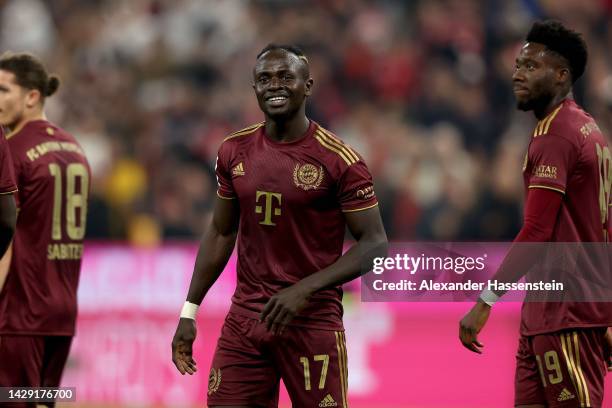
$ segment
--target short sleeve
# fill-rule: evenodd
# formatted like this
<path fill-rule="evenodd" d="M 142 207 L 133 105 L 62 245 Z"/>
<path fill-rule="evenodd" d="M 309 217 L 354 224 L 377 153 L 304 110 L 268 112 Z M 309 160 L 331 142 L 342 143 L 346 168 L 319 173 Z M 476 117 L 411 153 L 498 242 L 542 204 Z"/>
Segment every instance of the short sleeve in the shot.
<path fill-rule="evenodd" d="M 365 163 L 360 160 L 348 167 L 342 175 L 339 181 L 338 192 L 338 201 L 343 212 L 349 212 L 363 210 L 374 207 L 378 204 L 373 184 L 372 177 Z"/>
<path fill-rule="evenodd" d="M 219 149 L 218 154 L 216 159 L 215 170 L 217 182 L 217 194 L 220 198 L 227 199 L 233 199 L 237 197 L 233 186 L 229 169 L 230 158 L 229 155 L 231 153 L 224 142 Z"/>
<path fill-rule="evenodd" d="M 15 178 L 14 167 L 8 145 L 3 133 L 0 130 L 0 194 L 9 194 L 15 192 L 17 189 Z"/>
<path fill-rule="evenodd" d="M 529 154 L 529 165 L 528 188 L 547 188 L 564 193 L 567 185 L 569 171 L 573 168 L 578 158 L 578 148 L 568 140 L 555 134 L 547 134 L 547 135 L 534 138 L 531 144 Z"/>

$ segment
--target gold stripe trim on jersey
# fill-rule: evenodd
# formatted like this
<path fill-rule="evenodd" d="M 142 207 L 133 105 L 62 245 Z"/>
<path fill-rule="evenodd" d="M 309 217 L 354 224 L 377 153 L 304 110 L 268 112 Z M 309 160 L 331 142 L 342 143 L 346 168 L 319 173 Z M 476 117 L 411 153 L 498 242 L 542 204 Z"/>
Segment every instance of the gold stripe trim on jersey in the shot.
<path fill-rule="evenodd" d="M 343 401 L 344 407 L 348 408 L 347 393 L 348 395 L 348 367 L 347 354 L 346 343 L 345 332 L 340 332 L 341 342 L 343 352 L 343 356 L 344 364 L 343 363 L 344 371 L 344 380 Z"/>
<path fill-rule="evenodd" d="M 231 133 L 230 134 L 229 136 L 235 135 L 235 134 L 253 130 L 254 129 L 259 127 L 266 123 L 264 122 L 259 122 L 257 123 L 256 123 L 244 128 Z"/>
<path fill-rule="evenodd" d="M 347 395 L 347 381 L 346 354 L 346 350 L 343 336 L 342 332 L 334 332 L 336 337 L 336 342 L 338 354 L 338 364 L 340 377 L 342 398 L 342 403 L 344 408 L 348 408 L 346 393 Z"/>
<path fill-rule="evenodd" d="M 355 153 L 353 152 L 345 145 L 341 142 L 331 137 L 325 133 L 324 133 L 320 128 L 316 130 L 316 134 L 324 140 L 329 145 L 334 147 L 339 150 L 343 152 L 348 159 L 353 163 L 357 162 L 359 159 Z"/>
<path fill-rule="evenodd" d="M 558 113 L 561 109 L 563 105 L 564 104 L 560 104 L 549 116 L 549 117 L 546 121 L 546 123 L 542 134 L 546 134 L 548 131 L 552 122 Z"/>
<path fill-rule="evenodd" d="M 374 204 L 366 207 L 362 208 L 347 210 L 342 210 L 343 213 L 347 213 L 354 212 L 363 211 L 378 206 L 378 202 Z"/>
<path fill-rule="evenodd" d="M 566 346 L 566 334 L 562 333 L 560 336 L 561 343 L 563 355 L 564 355 L 568 371 L 573 385 L 578 394 L 581 407 L 584 407 L 583 395 L 582 390 L 579 386 L 577 382 L 574 365 L 573 363 L 571 351 L 568 351 L 569 343 Z"/>
<path fill-rule="evenodd" d="M 329 142 L 346 151 L 349 157 L 356 161 L 360 161 L 358 155 L 347 145 L 341 140 L 323 128 L 319 127 L 317 130 L 321 132 L 326 138 Z"/>
<path fill-rule="evenodd" d="M 265 122 L 261 122 L 261 123 L 256 124 L 239 131 L 233 133 L 226 137 L 223 141 L 226 141 L 233 138 L 246 135 L 251 134 L 263 126 L 264 126 Z"/>
<path fill-rule="evenodd" d="M 535 137 L 547 134 L 548 131 L 552 122 L 564 104 L 560 104 L 555 110 L 543 119 L 539 121 L 534 131 L 533 137 Z"/>
<path fill-rule="evenodd" d="M 349 166 L 353 164 L 344 153 L 340 150 L 330 145 L 317 134 L 316 133 L 315 137 L 318 142 L 324 147 L 338 154 Z"/>
<path fill-rule="evenodd" d="M 575 349 L 574 349 L 576 357 L 576 365 L 578 377 L 584 388 L 583 388 L 585 396 L 585 407 L 591 407 L 590 400 L 590 396 L 588 386 L 586 381 L 581 367 L 580 356 L 580 350 L 578 334 L 575 330 L 573 333 L 573 337 Z"/>
<path fill-rule="evenodd" d="M 565 194 L 565 192 L 564 190 L 548 186 L 542 185 L 529 185 L 529 187 L 527 188 L 531 189 L 538 188 L 547 189 L 559 192 L 563 194 Z"/>
<path fill-rule="evenodd" d="M 543 123 L 543 121 L 539 121 L 536 126 L 533 133 L 533 137 L 535 137 L 539 136 L 541 127 Z"/>
<path fill-rule="evenodd" d="M 18 191 L 18 189 L 16 189 L 11 191 L 5 192 L 0 192 L 0 195 L 7 195 L 12 194 Z"/>
<path fill-rule="evenodd" d="M 217 190 L 217 196 L 222 199 L 227 200 L 233 200 L 237 198 L 235 197 L 228 197 L 222 196 Z"/>

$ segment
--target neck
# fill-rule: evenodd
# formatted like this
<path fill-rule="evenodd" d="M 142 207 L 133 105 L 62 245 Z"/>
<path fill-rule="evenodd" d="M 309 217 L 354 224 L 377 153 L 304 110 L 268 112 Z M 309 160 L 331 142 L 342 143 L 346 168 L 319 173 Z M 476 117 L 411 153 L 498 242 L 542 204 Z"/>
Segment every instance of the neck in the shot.
<path fill-rule="evenodd" d="M 309 119 L 302 113 L 286 119 L 275 119 L 268 117 L 266 117 L 265 127 L 266 135 L 271 139 L 278 142 L 288 143 L 298 139 L 306 132 L 309 126 Z"/>
<path fill-rule="evenodd" d="M 558 94 L 553 97 L 546 105 L 539 108 L 534 109 L 534 113 L 537 119 L 540 120 L 544 119 L 547 116 L 562 102 L 566 99 L 573 99 L 573 95 L 571 89 L 570 91 Z"/>
<path fill-rule="evenodd" d="M 34 112 L 28 114 L 24 114 L 19 121 L 18 120 L 15 124 L 8 127 L 11 135 L 16 133 L 20 131 L 27 123 L 38 120 L 47 120 L 46 116 L 42 110 Z"/>

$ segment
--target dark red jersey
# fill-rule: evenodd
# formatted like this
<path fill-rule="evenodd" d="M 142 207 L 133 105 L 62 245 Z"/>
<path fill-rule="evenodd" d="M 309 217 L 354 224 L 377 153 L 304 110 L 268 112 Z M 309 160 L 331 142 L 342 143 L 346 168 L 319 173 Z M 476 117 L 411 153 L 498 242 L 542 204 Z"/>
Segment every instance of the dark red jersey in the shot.
<path fill-rule="evenodd" d="M 523 170 L 525 189 L 543 188 L 557 191 L 564 196 L 555 224 L 551 241 L 556 242 L 608 242 L 610 188 L 612 177 L 612 159 L 608 145 L 600 130 L 591 116 L 583 110 L 572 100 L 566 99 L 550 114 L 538 123 L 529 146 Z M 612 308 L 609 303 L 568 302 L 528 303 L 523 304 L 521 332 L 525 335 L 530 335 L 556 331 L 569 328 L 608 326 L 612 325 Z M 609 275 L 610 270 L 604 267 L 589 272 Z M 598 281 L 609 282 L 610 276 L 600 276 Z"/>
<path fill-rule="evenodd" d="M 0 334 L 69 335 L 74 334 L 77 305 L 76 297 L 86 225 L 87 205 L 90 186 L 90 168 L 82 149 L 72 136 L 48 121 L 38 120 L 29 122 L 19 131 L 7 137 L 13 160 L 18 187 L 17 204 L 19 209 L 11 263 L 5 284 L 0 293 Z"/>
<path fill-rule="evenodd" d="M 0 129 L 0 194 L 10 194 L 16 192 L 17 190 L 14 173 L 13 165 L 8 145 L 1 127 Z"/>
<path fill-rule="evenodd" d="M 222 198 L 239 200 L 240 222 L 237 242 L 238 260 L 238 281 L 231 311 L 252 317 L 257 317 L 270 297 L 282 289 L 332 264 L 341 256 L 345 232 L 344 212 L 364 210 L 377 205 L 371 176 L 363 160 L 354 150 L 317 124 L 311 122 L 306 134 L 291 143 L 277 143 L 265 135 L 263 123 L 257 124 L 229 136 L 219 148 L 216 171 L 219 186 L 218 195 Z M 315 293 L 302 313 L 293 320 L 294 325 L 333 330 L 342 330 L 342 288 L 334 288 Z"/>

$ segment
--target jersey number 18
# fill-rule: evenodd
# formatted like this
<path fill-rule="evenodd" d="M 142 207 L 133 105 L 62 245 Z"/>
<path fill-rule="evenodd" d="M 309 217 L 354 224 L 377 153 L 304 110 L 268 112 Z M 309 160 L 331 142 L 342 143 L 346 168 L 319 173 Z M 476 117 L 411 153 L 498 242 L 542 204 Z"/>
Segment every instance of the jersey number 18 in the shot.
<path fill-rule="evenodd" d="M 89 187 L 89 174 L 85 165 L 78 163 L 71 163 L 66 166 L 65 171 L 66 187 L 62 185 L 63 178 L 61 165 L 52 162 L 49 166 L 50 173 L 54 178 L 54 196 L 52 226 L 51 236 L 53 240 L 61 240 L 63 235 L 61 222 L 63 209 L 65 210 L 66 218 L 66 233 L 69 239 L 74 240 L 80 240 L 84 238 L 87 212 L 87 202 Z"/>

